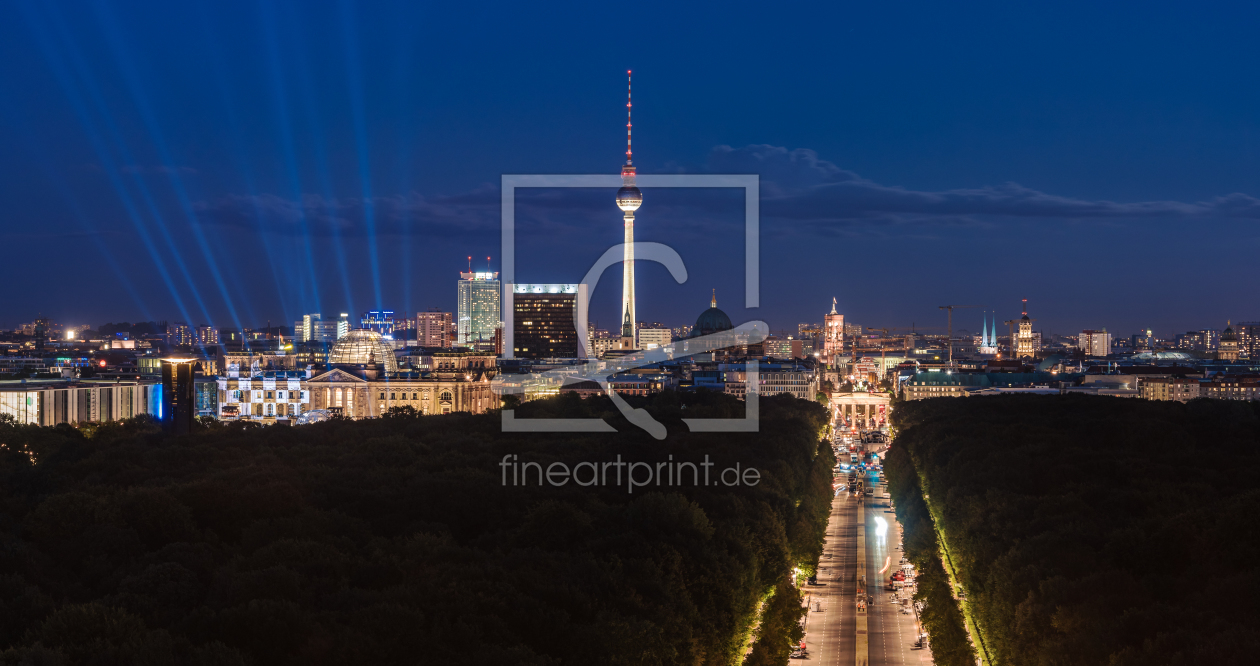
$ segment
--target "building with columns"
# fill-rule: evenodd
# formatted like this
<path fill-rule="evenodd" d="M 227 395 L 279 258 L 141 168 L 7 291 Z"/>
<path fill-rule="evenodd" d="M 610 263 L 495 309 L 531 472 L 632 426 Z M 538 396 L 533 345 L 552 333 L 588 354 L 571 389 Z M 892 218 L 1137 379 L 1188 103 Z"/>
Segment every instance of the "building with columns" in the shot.
<path fill-rule="evenodd" d="M 491 381 L 497 372 L 494 354 L 458 348 L 449 350 L 431 349 L 422 354 L 424 369 L 400 369 L 395 356 L 378 332 L 355 328 L 330 349 L 328 369 L 318 374 L 305 370 L 260 371 L 256 366 L 246 370 L 229 369 L 230 377 L 219 379 L 219 418 L 225 420 L 250 420 L 263 423 L 294 424 L 302 414 L 318 410 L 355 419 L 380 417 L 394 407 L 410 407 L 422 414 L 441 414 L 457 412 L 482 413 L 499 405 L 498 398 L 491 389 Z"/>
<path fill-rule="evenodd" d="M 892 395 L 882 392 L 863 392 L 833 393 L 830 397 L 830 404 L 836 411 L 839 425 L 857 431 L 877 428 L 886 425 Z"/>

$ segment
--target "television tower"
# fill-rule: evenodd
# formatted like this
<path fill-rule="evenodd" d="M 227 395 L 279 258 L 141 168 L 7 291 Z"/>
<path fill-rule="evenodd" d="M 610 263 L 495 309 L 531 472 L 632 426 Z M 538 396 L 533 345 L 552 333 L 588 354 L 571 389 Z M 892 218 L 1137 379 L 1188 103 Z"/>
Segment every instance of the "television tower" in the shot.
<path fill-rule="evenodd" d="M 627 122 L 627 140 L 626 161 L 621 172 L 623 185 L 616 194 L 617 205 L 623 211 L 624 221 L 623 292 L 622 322 L 629 321 L 633 327 L 637 324 L 635 297 L 634 254 L 633 248 L 634 236 L 634 213 L 641 205 L 642 195 L 635 183 L 636 169 L 632 164 L 631 131 L 632 126 L 631 119 L 630 71 L 628 69 Z M 637 329 L 634 335 L 637 339 Z"/>

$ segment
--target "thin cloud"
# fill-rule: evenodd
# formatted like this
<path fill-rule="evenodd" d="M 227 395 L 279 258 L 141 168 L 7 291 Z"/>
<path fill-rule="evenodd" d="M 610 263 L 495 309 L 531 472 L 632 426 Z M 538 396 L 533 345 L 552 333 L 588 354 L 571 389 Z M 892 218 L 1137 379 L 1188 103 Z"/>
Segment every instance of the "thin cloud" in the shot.
<path fill-rule="evenodd" d="M 1252 219 L 1260 218 L 1260 200 L 1238 192 L 1203 202 L 1153 201 L 1123 203 L 1104 200 L 1085 200 L 1045 193 L 1014 183 L 992 186 L 936 191 L 921 191 L 879 184 L 818 158 L 813 150 L 754 145 L 736 149 L 722 145 L 712 150 L 707 167 L 713 172 L 760 173 L 764 181 L 763 214 L 770 218 L 811 223 L 850 224 L 856 222 L 957 222 L 967 218 L 1052 218 L 1056 219 L 1177 218 L 1222 217 Z"/>
<path fill-rule="evenodd" d="M 1041 219 L 1066 221 L 1215 218 L 1260 219 L 1260 200 L 1239 192 L 1200 202 L 1158 201 L 1122 202 L 1080 199 L 1046 193 L 1016 183 L 935 191 L 927 191 L 880 184 L 819 158 L 813 150 L 763 145 L 739 147 L 719 146 L 712 150 L 704 167 L 691 172 L 726 173 L 753 173 L 761 175 L 761 218 L 783 230 L 826 236 L 911 224 L 951 227 L 984 227 L 1012 219 Z M 378 235 L 409 233 L 475 236 L 498 232 L 501 212 L 500 189 L 490 184 L 457 195 L 429 196 L 415 192 L 375 198 L 335 198 L 310 193 L 293 200 L 272 194 L 230 195 L 193 205 L 203 223 L 262 229 L 271 233 L 357 236 L 366 234 L 370 218 Z M 589 228 L 589 223 L 609 217 L 610 203 L 600 192 L 542 188 L 518 194 L 518 224 L 532 224 L 534 232 L 563 233 Z M 728 226 L 731 221 L 699 198 L 692 202 L 677 201 L 657 208 L 653 214 L 676 230 L 711 231 Z"/>

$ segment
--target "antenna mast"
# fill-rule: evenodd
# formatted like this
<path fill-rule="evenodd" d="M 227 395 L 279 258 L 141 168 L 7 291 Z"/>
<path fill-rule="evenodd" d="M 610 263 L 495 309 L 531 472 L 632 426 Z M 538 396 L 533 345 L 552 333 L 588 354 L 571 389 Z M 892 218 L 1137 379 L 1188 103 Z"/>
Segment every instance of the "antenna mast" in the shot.
<path fill-rule="evenodd" d="M 626 153 L 627 157 L 627 165 L 632 165 L 631 132 L 632 125 L 631 120 L 631 85 L 632 79 L 631 74 L 631 70 L 627 70 L 628 81 L 627 96 L 627 149 Z"/>

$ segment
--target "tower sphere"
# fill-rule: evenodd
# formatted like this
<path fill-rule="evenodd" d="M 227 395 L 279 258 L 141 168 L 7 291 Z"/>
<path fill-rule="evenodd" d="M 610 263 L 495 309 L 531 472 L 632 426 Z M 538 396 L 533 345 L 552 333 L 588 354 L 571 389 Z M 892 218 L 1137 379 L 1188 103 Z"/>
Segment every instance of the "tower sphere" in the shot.
<path fill-rule="evenodd" d="M 616 195 L 616 201 L 619 208 L 623 211 L 628 212 L 632 212 L 638 209 L 642 202 L 642 194 L 638 187 L 631 184 L 620 188 Z"/>

